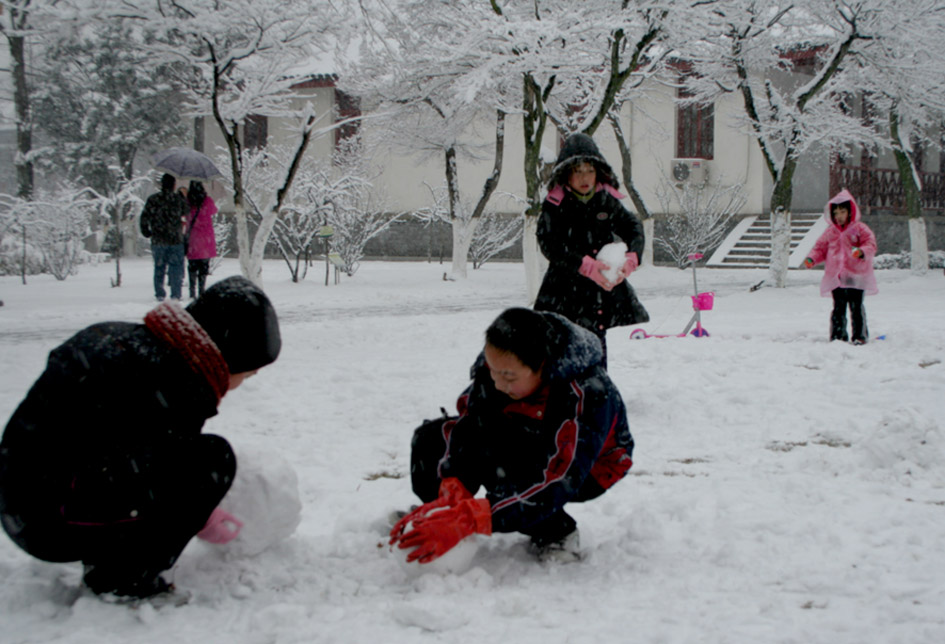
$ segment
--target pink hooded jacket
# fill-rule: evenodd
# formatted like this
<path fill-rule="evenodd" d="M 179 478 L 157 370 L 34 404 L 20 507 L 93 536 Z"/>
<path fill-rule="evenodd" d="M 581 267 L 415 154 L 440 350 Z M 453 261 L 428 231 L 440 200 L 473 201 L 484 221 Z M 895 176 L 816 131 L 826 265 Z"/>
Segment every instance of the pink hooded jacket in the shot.
<path fill-rule="evenodd" d="M 828 227 L 815 244 L 809 255 L 815 264 L 825 262 L 821 288 L 821 296 L 831 296 L 832 291 L 839 287 L 861 289 L 868 295 L 877 294 L 878 288 L 873 269 L 873 261 L 877 248 L 875 236 L 869 227 L 860 220 L 860 212 L 855 200 L 850 192 L 844 189 L 832 198 L 825 207 L 824 214 Z M 831 205 L 850 202 L 850 217 L 846 226 L 842 228 L 835 223 L 831 215 Z M 859 248 L 865 254 L 861 259 L 853 256 L 854 248 Z"/>
<path fill-rule="evenodd" d="M 217 213 L 217 207 L 212 199 L 208 194 L 203 201 L 195 217 L 195 209 L 192 208 L 188 216 L 188 223 L 193 220 L 189 238 L 189 243 L 186 254 L 187 259 L 208 259 L 216 256 L 216 244 L 212 216 Z"/>

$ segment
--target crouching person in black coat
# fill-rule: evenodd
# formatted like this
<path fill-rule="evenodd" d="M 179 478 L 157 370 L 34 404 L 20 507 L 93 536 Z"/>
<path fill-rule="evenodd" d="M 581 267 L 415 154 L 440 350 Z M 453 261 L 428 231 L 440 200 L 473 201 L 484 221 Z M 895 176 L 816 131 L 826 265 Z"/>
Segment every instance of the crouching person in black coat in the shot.
<path fill-rule="evenodd" d="M 85 583 L 93 592 L 145 598 L 171 588 L 160 572 L 170 569 L 193 536 L 223 543 L 238 532 L 239 521 L 216 507 L 232 484 L 236 469 L 235 455 L 224 437 L 200 433 L 205 421 L 217 413 L 217 406 L 226 392 L 278 357 L 281 342 L 276 313 L 265 294 L 244 277 L 230 277 L 215 284 L 185 309 L 176 303 L 162 303 L 145 316 L 144 323 L 104 322 L 85 328 L 50 353 L 47 367 L 10 418 L 0 442 L 0 520 L 9 537 L 30 555 L 49 562 L 83 561 Z"/>
<path fill-rule="evenodd" d="M 629 430 L 624 401 L 603 368 L 601 343 L 592 333 L 555 314 L 516 308 L 503 312 L 486 331 L 484 350 L 472 367 L 472 382 L 457 401 L 459 415 L 425 423 L 415 431 L 412 447 L 411 470 L 413 490 L 425 504 L 404 516 L 391 530 L 391 543 L 410 550 L 406 560 L 424 563 L 435 560 L 472 533 L 519 532 L 529 536 L 532 548 L 539 559 L 566 562 L 580 559 L 578 532 L 574 519 L 564 510 L 566 503 L 593 500 L 626 475 L 632 464 L 633 439 Z M 486 498 L 473 498 L 481 486 L 486 489 Z"/>

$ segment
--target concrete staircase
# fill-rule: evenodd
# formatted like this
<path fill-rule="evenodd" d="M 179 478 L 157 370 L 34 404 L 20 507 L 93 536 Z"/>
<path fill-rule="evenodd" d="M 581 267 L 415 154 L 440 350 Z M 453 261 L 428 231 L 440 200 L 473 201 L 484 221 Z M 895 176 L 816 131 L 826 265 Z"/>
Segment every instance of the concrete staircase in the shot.
<path fill-rule="evenodd" d="M 770 263 L 771 249 L 771 224 L 769 215 L 759 215 L 744 218 L 739 222 L 709 259 L 706 265 L 710 267 L 741 268 L 768 268 Z M 811 248 L 825 228 L 822 213 L 791 213 L 791 256 L 789 262 L 790 269 L 800 267 Z"/>

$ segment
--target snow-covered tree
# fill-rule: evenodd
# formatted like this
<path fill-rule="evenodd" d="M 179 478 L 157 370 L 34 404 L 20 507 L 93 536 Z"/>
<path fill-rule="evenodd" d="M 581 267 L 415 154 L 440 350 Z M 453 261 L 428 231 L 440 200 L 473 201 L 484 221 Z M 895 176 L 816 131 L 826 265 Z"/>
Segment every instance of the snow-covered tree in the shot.
<path fill-rule="evenodd" d="M 73 181 L 78 181 L 101 194 L 114 192 L 118 184 L 133 178 L 135 160 L 140 150 L 149 151 L 185 136 L 179 99 L 166 65 L 152 64 L 151 58 L 139 45 L 145 43 L 147 36 L 133 21 L 115 19 L 97 20 L 74 30 L 60 30 L 61 36 L 45 48 L 34 72 L 33 110 L 36 121 L 48 137 L 47 153 L 55 165 Z"/>
<path fill-rule="evenodd" d="M 886 134 L 886 147 L 892 151 L 899 171 L 905 212 L 909 219 L 911 267 L 915 274 L 924 274 L 929 269 L 929 255 L 925 221 L 922 216 L 922 176 L 916 162 L 920 152 L 915 146 L 940 147 L 938 123 L 945 121 L 945 76 L 941 73 L 945 65 L 945 52 L 939 47 L 929 46 L 929 42 L 937 42 L 945 31 L 945 5 L 939 0 L 918 0 L 898 7 L 895 13 L 896 26 L 864 46 L 856 62 L 856 90 L 868 103 L 868 113 L 862 117 L 869 118 L 878 131 Z"/>
<path fill-rule="evenodd" d="M 683 48 L 683 56 L 693 63 L 693 73 L 686 78 L 693 101 L 712 102 L 722 93 L 740 93 L 744 108 L 743 120 L 750 134 L 757 140 L 773 184 L 770 206 L 772 225 L 772 248 L 769 280 L 776 287 L 785 287 L 790 251 L 790 217 L 794 176 L 800 156 L 820 146 L 823 150 L 849 143 L 875 140 L 875 135 L 859 117 L 843 109 L 841 96 L 854 88 L 849 85 L 856 59 L 868 44 L 883 37 L 896 26 L 899 6 L 882 0 L 809 0 L 801 4 L 787 0 L 736 0 L 714 4 L 707 13 L 709 27 L 703 38 Z M 773 76 L 780 71 L 791 71 L 796 54 L 816 52 L 817 63 L 808 81 L 799 83 L 778 83 Z"/>
<path fill-rule="evenodd" d="M 329 224 L 333 212 L 350 191 L 358 190 L 367 179 L 346 172 L 330 160 L 305 158 L 300 166 L 290 194 L 276 220 L 270 244 L 276 248 L 288 266 L 293 282 L 304 279 L 310 258 L 317 249 L 313 245 L 322 229 Z M 265 198 L 266 187 L 286 172 L 285 165 L 291 161 L 291 151 L 281 148 L 267 148 L 250 156 L 246 172 L 248 201 L 255 206 L 257 196 Z M 258 221 L 259 217 L 258 210 L 254 209 Z"/>
<path fill-rule="evenodd" d="M 116 186 L 110 187 L 107 193 L 99 194 L 90 188 L 86 191 L 96 200 L 101 218 L 105 223 L 102 239 L 111 239 L 110 249 L 115 265 L 115 278 L 111 281 L 114 288 L 122 285 L 121 260 L 125 234 L 138 235 L 137 217 L 140 213 L 144 203 L 141 197 L 144 185 L 150 182 L 147 176 L 140 175 L 131 179 L 122 181 Z M 115 167 L 112 172 L 117 175 L 120 171 Z"/>
<path fill-rule="evenodd" d="M 332 202 L 333 207 L 328 214 L 328 222 L 332 229 L 331 249 L 341 257 L 342 270 L 351 277 L 357 271 L 367 243 L 396 222 L 406 217 L 407 213 L 402 211 L 391 211 L 386 196 L 375 187 L 373 181 L 379 172 L 370 165 L 360 146 L 359 140 L 355 138 L 347 141 L 342 152 L 336 160 L 336 170 L 345 187 L 337 191 Z"/>
<path fill-rule="evenodd" d="M 17 196 L 26 200 L 32 195 L 34 187 L 33 148 L 33 123 L 28 64 L 29 45 L 40 40 L 40 32 L 35 26 L 44 22 L 43 11 L 49 3 L 42 0 L 4 0 L 0 5 L 0 29 L 9 50 L 11 68 L 9 70 L 12 82 L 16 132 L 16 152 L 14 160 L 17 180 Z"/>
<path fill-rule="evenodd" d="M 369 38 L 365 39 L 357 60 L 340 81 L 347 91 L 360 95 L 365 103 L 373 105 L 376 113 L 375 127 L 387 129 L 391 136 L 384 136 L 384 144 L 424 159 L 434 155 L 442 164 L 447 189 L 449 221 L 453 234 L 452 277 L 465 277 L 469 250 L 475 230 L 501 176 L 504 152 L 506 108 L 501 105 L 502 79 L 487 75 L 470 79 L 470 57 L 481 55 L 476 48 L 484 45 L 482 30 L 456 30 L 453 20 L 465 11 L 472 11 L 472 2 L 435 3 L 411 0 L 394 6 L 382 2 L 363 7 L 363 16 Z M 477 196 L 463 195 L 460 186 L 461 163 L 492 159 L 492 168 Z M 486 127 L 494 131 L 494 145 L 484 146 L 478 142 L 478 129 Z"/>
<path fill-rule="evenodd" d="M 665 21 L 680 18 L 692 3 L 671 0 L 635 1 L 594 0 L 576 5 L 564 0 L 538 0 L 527 2 L 460 0 L 455 2 L 431 3 L 417 0 L 383 6 L 393 7 L 390 20 L 378 22 L 400 24 L 398 46 L 379 49 L 386 66 L 372 77 L 382 79 L 387 87 L 413 90 L 413 99 L 400 92 L 392 102 L 417 103 L 433 98 L 446 116 L 447 127 L 457 127 L 453 115 L 469 104 L 484 113 L 492 110 L 522 118 L 524 142 L 523 170 L 528 204 L 523 242 L 527 279 L 531 296 L 537 291 L 540 265 L 535 230 L 543 194 L 542 168 L 554 158 L 544 147 L 549 118 L 563 131 L 579 129 L 592 134 L 607 117 L 628 78 L 662 57 L 652 49 L 662 36 Z M 377 27 L 376 33 L 390 33 Z M 463 127 L 469 120 L 458 119 Z"/>
<path fill-rule="evenodd" d="M 124 231 L 134 220 L 137 211 L 129 207 L 139 201 L 129 189 L 142 184 L 142 177 L 135 177 L 134 164 L 141 150 L 148 151 L 184 136 L 179 98 L 171 83 L 168 65 L 155 64 L 141 46 L 148 38 L 135 22 L 119 18 L 94 19 L 90 16 L 73 28 L 64 23 L 57 31 L 59 38 L 46 45 L 34 71 L 33 107 L 35 120 L 46 134 L 48 142 L 41 156 L 45 167 L 94 191 L 106 209 L 104 234 L 111 237 L 110 249 L 115 259 L 116 275 L 113 286 L 121 286 L 120 260 L 124 249 Z"/>
<path fill-rule="evenodd" d="M 316 114 L 313 103 L 292 89 L 306 76 L 310 61 L 335 42 L 328 33 L 337 25 L 344 6 L 327 0 L 233 0 L 223 3 L 212 0 L 191 0 L 185 3 L 165 3 L 158 0 L 108 0 L 116 3 L 111 10 L 118 15 L 134 15 L 157 34 L 148 48 L 158 60 L 184 65 L 190 71 L 179 78 L 185 92 L 185 105 L 193 115 L 210 117 L 223 136 L 235 213 L 241 273 L 259 284 L 262 279 L 262 259 L 276 220 L 288 196 L 298 168 L 312 139 L 336 126 L 318 122 L 328 116 Z M 284 175 L 269 186 L 269 198 L 256 203 L 262 218 L 252 230 L 248 224 L 245 177 L 246 149 L 241 124 L 252 115 L 276 117 L 291 125 L 292 153 Z"/>

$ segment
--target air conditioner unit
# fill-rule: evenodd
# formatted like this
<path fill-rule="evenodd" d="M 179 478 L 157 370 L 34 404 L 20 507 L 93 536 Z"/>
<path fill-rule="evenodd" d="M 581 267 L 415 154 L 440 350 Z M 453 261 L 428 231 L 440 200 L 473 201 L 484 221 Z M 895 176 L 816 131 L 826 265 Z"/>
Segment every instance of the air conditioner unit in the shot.
<path fill-rule="evenodd" d="M 702 185 L 707 181 L 708 161 L 700 158 L 677 158 L 672 160 L 671 167 L 671 174 L 674 181 L 678 184 L 682 184 L 689 183 L 695 185 Z"/>

